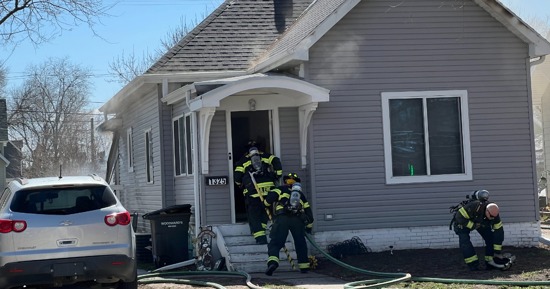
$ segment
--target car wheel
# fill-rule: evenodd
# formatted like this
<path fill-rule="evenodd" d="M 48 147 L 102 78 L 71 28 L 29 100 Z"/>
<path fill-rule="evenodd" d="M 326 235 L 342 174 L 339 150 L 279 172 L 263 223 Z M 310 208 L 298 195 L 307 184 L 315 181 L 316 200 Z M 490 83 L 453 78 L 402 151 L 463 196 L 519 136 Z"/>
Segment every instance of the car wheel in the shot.
<path fill-rule="evenodd" d="M 134 270 L 134 280 L 129 282 L 127 282 L 119 281 L 118 289 L 136 289 L 138 288 L 137 273 L 137 266 Z"/>

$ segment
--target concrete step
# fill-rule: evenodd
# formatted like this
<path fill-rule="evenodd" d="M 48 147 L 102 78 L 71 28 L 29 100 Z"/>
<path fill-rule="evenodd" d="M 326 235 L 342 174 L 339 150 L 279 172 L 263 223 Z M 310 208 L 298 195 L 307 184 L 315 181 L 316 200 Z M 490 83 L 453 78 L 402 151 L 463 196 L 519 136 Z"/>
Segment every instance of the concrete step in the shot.
<path fill-rule="evenodd" d="M 256 244 L 254 239 L 250 234 L 248 224 L 234 224 L 230 225 L 223 225 L 217 226 L 215 231 L 217 232 L 219 240 L 223 240 L 223 244 L 217 244 L 224 250 L 219 250 L 226 259 L 226 265 L 231 270 L 249 272 L 264 272 L 267 267 L 267 260 L 268 256 L 267 249 L 267 245 L 260 245 Z M 280 266 L 277 271 L 291 271 L 292 269 L 284 249 L 279 252 Z M 297 267 L 296 255 L 293 244 L 291 235 L 289 234 L 285 246 L 294 262 L 295 266 Z"/>

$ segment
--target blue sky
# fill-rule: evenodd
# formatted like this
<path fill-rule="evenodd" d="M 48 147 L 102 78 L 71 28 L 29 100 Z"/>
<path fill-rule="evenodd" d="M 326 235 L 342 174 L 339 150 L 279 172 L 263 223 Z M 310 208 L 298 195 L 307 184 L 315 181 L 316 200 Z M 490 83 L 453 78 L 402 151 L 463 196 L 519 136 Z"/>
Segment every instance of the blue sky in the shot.
<path fill-rule="evenodd" d="M 220 4 L 223 0 L 117 0 L 118 4 L 108 12 L 112 17 L 103 18 L 102 23 L 95 27 L 96 31 L 103 39 L 94 35 L 87 26 L 76 27 L 70 31 L 66 31 L 49 43 L 43 44 L 36 49 L 31 43 L 23 43 L 17 47 L 13 54 L 9 55 L 7 51 L 0 50 L 0 59 L 9 70 L 8 79 L 8 88 L 19 85 L 24 77 L 26 68 L 30 65 L 42 64 L 49 57 L 61 58 L 66 57 L 73 63 L 81 65 L 90 69 L 94 75 L 92 93 L 90 99 L 92 107 L 98 107 L 108 100 L 122 88 L 121 84 L 106 81 L 110 62 L 116 57 L 133 52 L 139 56 L 148 51 L 152 51 L 159 48 L 160 40 L 164 38 L 168 32 L 179 26 L 180 20 L 185 19 L 189 23 L 195 23 L 211 12 Z M 550 0 L 501 0 L 502 3 L 509 7 L 518 15 L 527 21 L 537 18 L 550 27 Z M 112 4 L 116 0 L 104 0 L 108 4 Z"/>

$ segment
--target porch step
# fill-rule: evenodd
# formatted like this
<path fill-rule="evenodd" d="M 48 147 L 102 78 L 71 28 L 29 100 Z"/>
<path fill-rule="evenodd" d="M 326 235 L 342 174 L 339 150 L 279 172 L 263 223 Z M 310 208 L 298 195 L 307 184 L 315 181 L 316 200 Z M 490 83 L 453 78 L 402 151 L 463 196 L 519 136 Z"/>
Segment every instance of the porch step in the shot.
<path fill-rule="evenodd" d="M 217 246 L 221 254 L 226 260 L 226 265 L 229 271 L 243 271 L 249 273 L 264 272 L 267 267 L 267 260 L 268 256 L 267 249 L 267 245 L 259 245 L 255 243 L 255 239 L 250 234 L 248 224 L 232 224 L 230 225 L 221 225 L 214 227 L 217 236 L 216 238 Z M 286 254 L 282 248 L 279 254 L 279 267 L 276 271 L 291 271 L 292 268 Z M 294 263 L 297 271 L 297 265 L 296 254 L 290 233 L 285 245 Z"/>

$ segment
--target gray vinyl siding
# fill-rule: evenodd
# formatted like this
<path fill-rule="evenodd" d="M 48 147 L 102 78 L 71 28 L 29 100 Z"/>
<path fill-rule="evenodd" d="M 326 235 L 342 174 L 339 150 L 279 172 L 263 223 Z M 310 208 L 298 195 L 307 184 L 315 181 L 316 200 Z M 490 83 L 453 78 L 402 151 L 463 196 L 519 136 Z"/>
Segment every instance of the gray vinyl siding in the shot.
<path fill-rule="evenodd" d="M 530 222 L 536 220 L 534 154 L 530 100 L 528 96 L 528 47 L 487 13 L 471 1 L 464 1 L 464 8 L 437 0 L 405 1 L 392 8 L 386 0 L 361 1 L 361 2 L 310 49 L 310 59 L 307 69 L 308 81 L 331 90 L 329 103 L 321 103 L 312 118 L 311 173 L 315 174 L 315 206 L 317 230 L 324 231 L 417 226 L 448 225 L 450 219 L 449 206 L 456 204 L 475 189 L 483 188 L 491 191 L 491 199 L 499 204 L 504 222 Z M 385 185 L 381 92 L 426 91 L 432 90 L 468 90 L 473 176 L 473 181 Z M 334 221 L 322 221 L 325 213 L 334 214 Z"/>
<path fill-rule="evenodd" d="M 210 132 L 209 155 L 209 174 L 202 176 L 201 183 L 204 189 L 206 212 L 205 218 L 203 218 L 202 222 L 209 225 L 216 224 L 226 224 L 231 223 L 231 215 L 230 188 L 230 184 L 222 186 L 206 186 L 204 177 L 213 176 L 227 176 L 229 179 L 229 169 L 227 139 L 225 111 L 216 111 L 211 124 Z"/>
<path fill-rule="evenodd" d="M 178 204 L 189 204 L 194 205 L 194 175 L 181 175 L 174 177 L 175 187 L 174 185 L 175 202 Z M 173 118 L 177 117 L 184 116 L 189 113 L 189 109 L 185 103 L 186 102 L 179 102 L 173 105 L 172 118 L 170 124 L 170 136 L 167 140 L 170 145 L 170 150 L 171 160 L 170 166 L 166 165 L 167 174 L 175 175 L 174 161 L 173 134 Z M 195 131 L 192 133 L 196 133 L 196 129 Z"/>
<path fill-rule="evenodd" d="M 175 183 L 173 169 L 173 144 L 172 140 L 173 136 L 172 123 L 172 110 L 170 106 L 160 101 L 161 97 L 157 97 L 158 101 L 159 119 L 160 123 L 159 128 L 159 139 L 161 139 L 159 144 L 160 148 L 161 162 L 159 166 L 160 168 L 160 179 L 162 183 L 162 187 L 164 202 L 164 206 L 166 207 L 177 204 L 177 200 L 175 188 Z M 158 96 L 162 95 L 162 86 L 158 84 Z"/>
<path fill-rule="evenodd" d="M 300 177 L 303 184 L 303 188 L 306 193 L 308 192 L 307 183 L 308 178 L 305 174 L 305 170 L 301 170 L 300 142 L 298 112 L 298 108 L 294 107 L 290 108 L 279 108 L 279 115 L 280 135 L 281 155 L 280 157 L 283 168 L 283 174 L 287 174 L 291 172 L 297 173 Z"/>
<path fill-rule="evenodd" d="M 157 100 L 157 91 L 154 89 L 146 94 L 144 97 L 134 102 L 134 105 L 129 105 L 124 113 L 123 123 L 119 151 L 121 159 L 119 168 L 121 184 L 123 187 L 123 205 L 132 212 L 137 212 L 141 215 L 162 208 L 161 170 L 160 155 L 160 147 L 158 115 L 159 110 Z M 153 174 L 154 184 L 147 183 L 146 178 L 145 151 L 145 130 L 151 129 L 153 140 L 153 160 L 154 170 Z M 132 129 L 134 169 L 132 173 L 128 171 L 126 131 L 131 127 Z"/>

